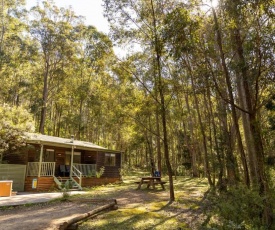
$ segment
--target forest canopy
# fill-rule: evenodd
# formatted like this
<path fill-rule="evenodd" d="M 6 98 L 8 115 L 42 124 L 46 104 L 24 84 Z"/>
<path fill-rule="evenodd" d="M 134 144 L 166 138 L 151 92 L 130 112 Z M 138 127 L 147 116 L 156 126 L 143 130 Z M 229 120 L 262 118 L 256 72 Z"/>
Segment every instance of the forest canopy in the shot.
<path fill-rule="evenodd" d="M 235 0 L 221 0 L 216 7 L 197 0 L 184 1 L 180 0 L 123 0 L 103 0 L 104 13 L 110 24 L 110 35 L 103 34 L 94 27 L 86 25 L 83 17 L 76 15 L 73 9 L 58 8 L 53 1 L 45 1 L 27 11 L 22 0 L 3 1 L 1 12 L 0 55 L 0 72 L 1 82 L 0 101 L 1 111 L 10 110 L 27 111 L 28 119 L 19 124 L 25 124 L 21 129 L 25 131 L 30 130 L 29 119 L 33 121 L 34 131 L 49 135 L 65 137 L 73 135 L 78 139 L 90 141 L 108 148 L 124 151 L 124 169 L 135 167 L 157 170 L 169 176 L 171 202 L 175 199 L 173 189 L 173 175 L 186 175 L 196 177 L 207 177 L 209 185 L 221 191 L 240 185 L 257 193 L 262 198 L 261 225 L 270 226 L 273 216 L 269 193 L 274 187 L 270 174 L 275 162 L 275 83 L 275 59 L 274 54 L 275 44 L 275 4 L 274 0 L 245 1 Z M 127 55 L 122 58 L 117 57 L 113 50 L 113 44 L 119 44 L 127 48 Z M 1 128 L 4 122 L 9 116 L 1 116 Z M 5 138 L 1 132 L 1 144 Z"/>

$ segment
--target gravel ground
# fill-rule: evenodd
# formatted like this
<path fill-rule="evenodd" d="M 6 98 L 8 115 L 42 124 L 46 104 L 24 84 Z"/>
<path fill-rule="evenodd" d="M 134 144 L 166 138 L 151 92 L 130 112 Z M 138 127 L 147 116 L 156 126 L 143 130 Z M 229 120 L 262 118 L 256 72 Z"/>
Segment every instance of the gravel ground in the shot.
<path fill-rule="evenodd" d="M 58 229 L 59 224 L 80 214 L 86 213 L 102 205 L 102 203 L 86 203 L 74 201 L 65 201 L 63 202 L 59 202 L 38 204 L 31 206 L 18 206 L 13 208 L 5 209 L 0 210 L 0 230 L 16 230 L 18 229 L 23 230 L 31 230 L 54 229 Z"/>

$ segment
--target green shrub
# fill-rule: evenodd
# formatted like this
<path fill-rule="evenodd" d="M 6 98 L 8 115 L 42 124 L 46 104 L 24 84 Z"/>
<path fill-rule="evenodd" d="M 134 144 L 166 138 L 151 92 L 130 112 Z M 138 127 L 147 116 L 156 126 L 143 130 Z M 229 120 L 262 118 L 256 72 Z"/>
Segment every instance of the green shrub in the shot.
<path fill-rule="evenodd" d="M 89 171 L 89 172 L 87 176 L 87 177 L 91 178 L 89 177 L 95 177 L 96 175 L 96 170 L 93 170 Z"/>
<path fill-rule="evenodd" d="M 238 186 L 240 187 L 231 188 L 226 192 L 219 194 L 214 194 L 210 195 L 210 201 L 212 205 L 212 215 L 208 224 L 214 228 L 229 230 L 234 229 L 256 229 L 254 230 L 267 229 L 262 224 L 261 213 L 262 215 L 264 207 L 263 204 L 263 198 L 259 195 L 257 191 L 254 191 L 243 186 Z"/>
<path fill-rule="evenodd" d="M 61 200 L 64 201 L 68 200 L 70 196 L 70 190 L 72 187 L 72 182 L 68 180 L 62 185 L 61 184 L 62 190 L 62 196 Z"/>
<path fill-rule="evenodd" d="M 89 177 L 94 177 L 99 178 L 104 174 L 105 168 L 106 167 L 102 166 L 99 171 L 94 170 L 90 171 L 89 172 L 87 176 L 87 177 L 91 178 Z"/>
<path fill-rule="evenodd" d="M 100 178 L 103 174 L 105 170 L 105 168 L 106 167 L 102 166 L 99 171 L 96 171 L 96 178 Z"/>
<path fill-rule="evenodd" d="M 26 139 L 25 132 L 29 132 L 34 130 L 34 122 L 32 118 L 31 114 L 22 107 L 15 107 L 17 106 L 11 107 L 5 104 L 4 106 L 0 105 L 0 163 L 9 163 L 5 160 L 5 156 L 11 153 L 15 153 L 19 151 L 19 149 L 26 146 Z"/>

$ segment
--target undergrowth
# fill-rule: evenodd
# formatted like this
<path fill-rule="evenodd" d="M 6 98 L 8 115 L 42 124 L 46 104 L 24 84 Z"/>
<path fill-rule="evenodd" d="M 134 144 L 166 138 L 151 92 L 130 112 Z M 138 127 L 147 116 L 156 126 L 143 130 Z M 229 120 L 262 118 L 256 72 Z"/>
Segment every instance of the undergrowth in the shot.
<path fill-rule="evenodd" d="M 262 230 L 275 229 L 275 226 L 263 226 L 262 221 L 262 214 L 264 209 L 263 200 L 267 197 L 261 197 L 258 192 L 247 188 L 243 186 L 239 186 L 237 187 L 228 189 L 228 191 L 220 193 L 214 192 L 209 193 L 207 198 L 210 203 L 211 207 L 207 214 L 208 217 L 204 224 L 203 223 L 202 229 L 213 229 L 232 230 L 236 229 L 247 230 Z M 270 196 L 268 199 L 274 204 L 274 199 Z"/>

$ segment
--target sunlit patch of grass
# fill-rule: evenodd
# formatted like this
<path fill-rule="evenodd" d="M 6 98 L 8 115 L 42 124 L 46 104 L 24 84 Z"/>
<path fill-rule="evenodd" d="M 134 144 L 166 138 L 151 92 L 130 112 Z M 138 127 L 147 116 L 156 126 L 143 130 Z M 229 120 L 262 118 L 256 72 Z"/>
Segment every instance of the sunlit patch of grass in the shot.
<path fill-rule="evenodd" d="M 115 197 L 115 195 L 128 190 L 132 187 L 126 184 L 122 183 L 120 184 L 111 184 L 99 186 L 92 187 L 86 190 L 87 193 L 82 195 L 83 196 L 81 197 L 102 199 L 110 197 Z"/>
<path fill-rule="evenodd" d="M 178 177 L 174 181 L 174 185 L 176 201 L 171 204 L 168 203 L 169 200 L 168 195 L 161 190 L 152 190 L 142 189 L 137 191 L 137 195 L 141 193 L 147 193 L 152 196 L 152 200 L 145 201 L 142 204 L 133 202 L 125 207 L 111 212 L 104 213 L 89 221 L 82 223 L 79 227 L 80 230 L 93 229 L 103 230 L 130 229 L 136 229 L 140 230 L 147 229 L 155 229 L 159 230 L 166 229 L 188 229 L 187 225 L 180 216 L 186 209 L 197 210 L 200 206 L 200 202 L 204 193 L 208 188 L 208 184 L 207 180 L 200 178 L 191 179 L 186 177 Z M 141 176 L 145 176 L 143 172 L 128 176 L 123 176 L 123 182 L 119 184 L 111 184 L 103 186 L 98 186 L 90 189 L 87 196 L 99 199 L 104 198 L 116 198 L 116 196 L 124 192 L 133 191 L 138 186 L 132 182 L 139 180 Z M 168 177 L 163 177 L 163 181 L 169 182 Z M 162 196 L 166 196 L 167 200 L 160 199 Z M 166 191 L 169 192 L 169 184 L 166 188 Z"/>
<path fill-rule="evenodd" d="M 169 226 L 169 229 L 173 229 L 176 225 L 176 220 L 174 219 L 167 219 L 166 216 L 161 215 L 154 213 L 146 213 L 146 215 L 143 215 L 139 217 L 139 221 L 135 222 L 133 225 L 133 229 L 168 229 Z"/>
<path fill-rule="evenodd" d="M 93 222 L 85 222 L 81 225 L 81 229 L 84 230 L 93 229 L 97 229 L 101 227 L 101 226 L 105 226 L 109 224 L 108 220 L 101 218 L 103 219 L 98 219 L 97 221 Z"/>
<path fill-rule="evenodd" d="M 151 202 L 149 205 L 150 210 L 153 211 L 159 210 L 166 206 L 167 205 L 167 201 L 163 201 L 161 202 Z"/>
<path fill-rule="evenodd" d="M 116 212 L 111 212 L 107 213 L 95 220 L 86 222 L 80 225 L 79 228 L 80 230 L 91 229 L 107 230 L 112 229 L 112 230 L 129 229 L 136 229 L 140 230 L 151 229 L 178 229 L 179 225 L 184 225 L 181 223 L 179 223 L 175 216 L 165 215 L 162 213 L 148 211 L 148 208 L 144 207 L 139 207 L 134 209 L 121 209 Z"/>
<path fill-rule="evenodd" d="M 201 207 L 199 206 L 194 204 L 194 205 L 191 206 L 190 209 L 195 210 L 199 209 Z"/>

